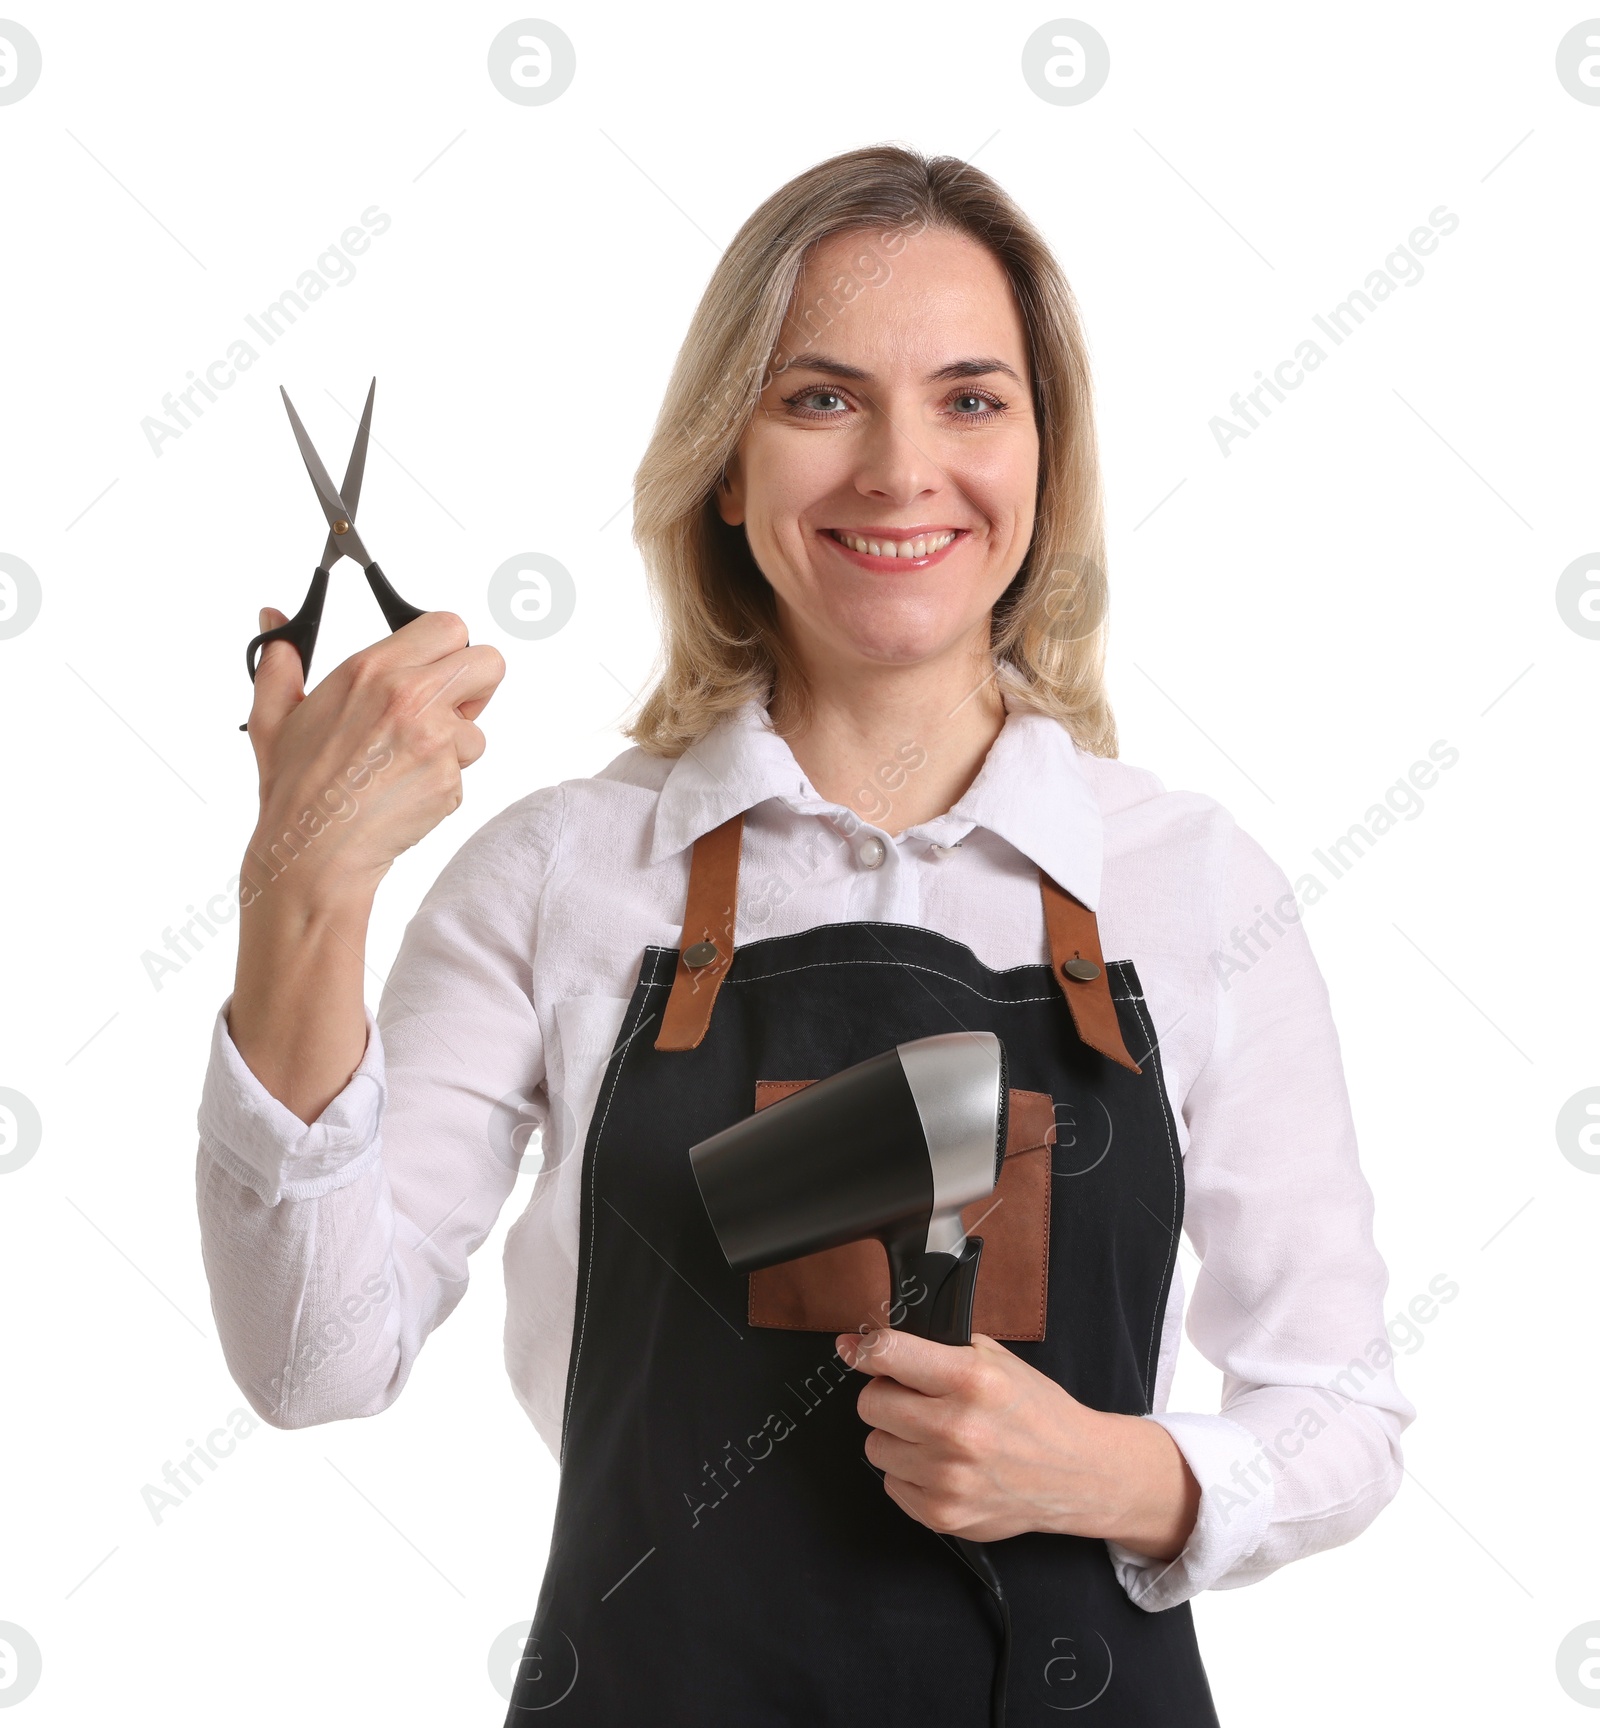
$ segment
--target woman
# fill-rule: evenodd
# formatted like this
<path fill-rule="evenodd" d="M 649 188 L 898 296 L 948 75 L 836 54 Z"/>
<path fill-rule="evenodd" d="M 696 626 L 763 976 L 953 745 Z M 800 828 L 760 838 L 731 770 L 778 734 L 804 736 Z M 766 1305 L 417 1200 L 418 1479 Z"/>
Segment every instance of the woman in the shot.
<path fill-rule="evenodd" d="M 536 792 L 485 825 L 451 860 L 409 926 L 375 1022 L 362 1005 L 363 938 L 376 886 L 394 858 L 454 808 L 504 662 L 450 614 L 426 614 L 302 693 L 294 654 L 268 648 L 249 721 L 262 775 L 235 989 L 219 1014 L 201 1114 L 199 1197 L 208 1273 L 229 1367 L 261 1415 L 284 1428 L 380 1411 L 398 1396 L 427 1333 L 450 1313 L 516 1176 L 516 1127 L 540 1125 L 544 1166 L 506 1245 L 508 1368 L 521 1402 L 563 1466 L 551 1553 L 507 1722 L 539 1709 L 571 1723 L 981 1723 L 988 1715 L 996 1606 L 950 1538 L 987 1542 L 1012 1613 L 1008 1721 L 1034 1724 L 1092 1703 L 1101 1723 L 1215 1723 L 1188 1602 L 1357 1535 L 1396 1491 L 1409 1404 L 1394 1382 L 1381 1305 L 1385 1288 L 1326 995 L 1284 876 L 1218 805 L 1121 763 L 1101 678 L 1104 626 L 1100 492 L 1085 348 L 1071 294 L 1035 229 L 989 178 L 960 162 L 883 146 L 831 159 L 784 186 L 745 223 L 705 290 L 636 482 L 636 530 L 663 617 L 666 661 L 619 758 L 600 774 Z M 892 1330 L 880 1263 L 814 1257 L 747 1278 L 729 1272 L 698 1196 L 686 1149 L 780 1093 L 911 1039 L 968 1027 L 998 1032 L 1008 1053 L 1013 1125 L 968 1347 Z M 1183 1311 L 1179 1227 L 1202 1257 L 1189 1334 L 1224 1375 L 1225 1415 L 1165 1411 Z M 325 789 L 360 782 L 356 811 L 287 858 L 273 843 Z"/>

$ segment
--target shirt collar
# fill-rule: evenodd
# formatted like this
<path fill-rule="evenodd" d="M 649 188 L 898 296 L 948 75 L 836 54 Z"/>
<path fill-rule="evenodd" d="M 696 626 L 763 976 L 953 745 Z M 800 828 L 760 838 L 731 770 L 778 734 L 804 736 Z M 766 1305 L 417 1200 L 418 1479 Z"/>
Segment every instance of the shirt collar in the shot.
<path fill-rule="evenodd" d="M 650 852 L 651 864 L 690 845 L 704 833 L 768 798 L 791 799 L 812 796 L 804 774 L 786 742 L 771 727 L 766 708 L 753 698 L 725 717 L 674 761 L 659 793 Z"/>
<path fill-rule="evenodd" d="M 1003 667 L 1000 682 L 1007 718 L 972 784 L 948 812 L 910 828 L 910 834 L 944 846 L 956 844 L 978 825 L 1009 843 L 1093 911 L 1099 909 L 1104 831 L 1098 803 L 1068 731 L 1056 719 L 1022 706 Z M 771 728 L 766 708 L 753 698 L 721 721 L 673 763 L 658 797 L 650 853 L 652 863 L 679 851 L 728 819 L 772 797 L 799 813 L 838 817 L 846 808 L 817 796 L 786 741 Z"/>

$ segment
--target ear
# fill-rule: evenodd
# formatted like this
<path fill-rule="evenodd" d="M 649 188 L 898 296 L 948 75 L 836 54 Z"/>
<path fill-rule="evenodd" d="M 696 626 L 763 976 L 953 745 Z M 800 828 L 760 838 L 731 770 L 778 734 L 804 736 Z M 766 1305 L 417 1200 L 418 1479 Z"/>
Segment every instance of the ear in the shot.
<path fill-rule="evenodd" d="M 737 451 L 728 460 L 716 489 L 716 504 L 722 520 L 731 527 L 741 525 L 745 519 L 743 475 Z"/>

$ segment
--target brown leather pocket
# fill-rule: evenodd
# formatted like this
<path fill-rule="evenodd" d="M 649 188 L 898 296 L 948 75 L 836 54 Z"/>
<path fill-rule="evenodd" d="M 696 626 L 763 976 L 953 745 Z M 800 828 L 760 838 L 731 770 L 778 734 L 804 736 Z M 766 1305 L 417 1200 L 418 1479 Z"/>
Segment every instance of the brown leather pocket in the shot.
<path fill-rule="evenodd" d="M 999 1339 L 1038 1340 L 1045 1336 L 1052 1147 L 1057 1129 L 1051 1096 L 1013 1088 L 1009 1093 L 1007 1146 L 1000 1179 L 993 1193 L 963 1209 L 965 1230 L 984 1239 L 974 1299 L 973 1330 Z M 879 1240 L 867 1239 L 786 1262 L 749 1274 L 748 1320 L 754 1326 L 836 1333 L 889 1323 L 890 1279 L 886 1252 Z M 756 1101 L 758 1111 L 812 1081 L 757 1081 Z"/>

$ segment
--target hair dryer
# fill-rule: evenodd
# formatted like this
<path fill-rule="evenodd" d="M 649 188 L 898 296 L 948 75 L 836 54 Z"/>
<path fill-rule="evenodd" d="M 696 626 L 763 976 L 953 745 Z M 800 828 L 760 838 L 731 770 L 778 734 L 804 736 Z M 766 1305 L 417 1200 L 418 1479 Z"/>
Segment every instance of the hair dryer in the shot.
<path fill-rule="evenodd" d="M 961 1209 L 995 1190 L 1006 1150 L 1009 1093 L 1004 1045 L 992 1032 L 957 1032 L 912 1040 L 801 1089 L 691 1147 L 691 1165 L 720 1245 L 732 1271 L 750 1272 L 871 1236 L 884 1242 L 891 1273 L 891 1323 L 938 1343 L 968 1345 L 982 1238 L 965 1235 Z M 998 1600 L 1002 1637 L 991 1702 L 991 1722 L 1003 1724 L 1011 1617 L 998 1576 L 981 1543 L 953 1539 Z"/>
<path fill-rule="evenodd" d="M 727 1261 L 735 1272 L 750 1272 L 867 1237 L 880 1238 L 889 1257 L 892 1301 L 900 1329 L 944 1343 L 970 1343 L 971 1309 L 983 1239 L 965 1236 L 961 1209 L 994 1191 L 1006 1144 L 1008 1092 L 1003 1044 L 991 1032 L 959 1032 L 913 1040 L 804 1088 L 691 1147 L 690 1158 L 701 1194 Z"/>

